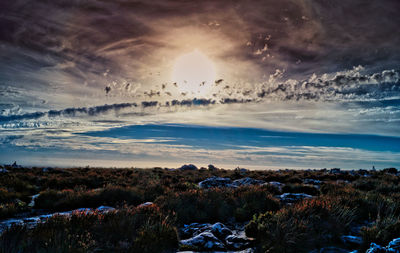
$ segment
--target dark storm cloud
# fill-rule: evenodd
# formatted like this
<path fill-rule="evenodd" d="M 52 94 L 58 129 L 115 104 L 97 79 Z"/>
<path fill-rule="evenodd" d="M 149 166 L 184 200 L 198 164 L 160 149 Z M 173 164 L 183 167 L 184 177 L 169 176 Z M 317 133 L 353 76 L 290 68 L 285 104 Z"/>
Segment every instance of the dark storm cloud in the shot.
<path fill-rule="evenodd" d="M 35 70 L 62 62 L 73 62 L 71 66 L 63 69 L 64 73 L 78 80 L 85 80 L 90 74 L 101 75 L 107 67 L 116 75 L 128 75 L 119 59 L 121 55 L 137 61 L 157 48 L 164 47 L 166 42 L 159 39 L 158 28 L 153 23 L 167 21 L 174 28 L 192 25 L 216 29 L 234 43 L 233 50 L 226 52 L 229 56 L 253 61 L 267 72 L 273 72 L 276 68 L 286 69 L 288 73 L 321 73 L 347 69 L 360 64 L 377 68 L 392 68 L 400 62 L 400 35 L 397 31 L 400 24 L 400 2 L 395 0 L 352 0 L 338 3 L 330 0 L 298 1 L 293 0 L 211 1 L 134 1 L 121 0 L 111 1 L 77 0 L 72 1 L 60 0 L 51 1 L 45 0 L 30 1 L 22 0 L 5 0 L 0 3 L 0 42 L 22 48 L 14 56 L 17 62 L 7 57 L 2 59 L 2 63 L 18 64 L 20 69 L 22 62 L 27 65 L 23 68 Z M 39 53 L 39 57 L 33 53 Z"/>
<path fill-rule="evenodd" d="M 390 96 L 399 96 L 400 33 L 396 31 L 400 25 L 400 2 L 396 0 L 357 0 L 336 2 L 329 0 L 309 0 L 193 1 L 164 0 L 148 1 L 134 1 L 124 0 L 106 1 L 84 0 L 2 0 L 0 4 L 0 92 L 6 103 L 24 108 L 26 101 L 35 101 L 34 106 L 39 107 L 39 101 L 46 100 L 50 107 L 43 105 L 33 113 L 18 112 L 0 116 L 1 122 L 57 116 L 96 115 L 117 110 L 120 96 L 128 99 L 141 98 L 137 103 L 138 108 L 209 106 L 217 104 L 249 103 L 271 99 L 323 101 L 381 99 Z M 168 35 L 171 31 L 185 27 L 204 30 L 219 42 L 230 42 L 220 47 L 227 49 L 215 54 L 216 60 L 234 64 L 233 72 L 245 72 L 246 76 L 239 76 L 250 83 L 251 87 L 242 87 L 229 80 L 229 76 L 218 76 L 214 84 L 218 91 L 213 91 L 215 99 L 193 99 L 189 93 L 180 91 L 177 83 L 164 85 L 165 79 L 155 83 L 136 82 L 142 75 L 148 75 L 147 70 L 163 59 L 149 60 L 159 48 L 174 48 L 175 44 L 169 44 Z M 97 107 L 79 107 L 70 104 L 69 95 L 73 94 L 85 102 L 94 95 L 87 90 L 93 90 L 116 104 Z M 59 100 L 58 95 L 66 95 L 61 108 L 72 107 L 64 110 L 51 110 L 52 99 Z M 34 90 L 48 91 L 49 86 L 54 88 L 48 97 L 35 96 Z M 241 66 L 232 63 L 251 62 L 250 69 L 242 70 Z M 263 83 L 262 75 L 274 77 L 271 82 Z M 343 71 L 359 65 L 365 66 L 363 70 Z M 136 104 L 126 103 L 123 108 L 136 108 Z M 22 94 L 13 94 L 14 89 Z"/>

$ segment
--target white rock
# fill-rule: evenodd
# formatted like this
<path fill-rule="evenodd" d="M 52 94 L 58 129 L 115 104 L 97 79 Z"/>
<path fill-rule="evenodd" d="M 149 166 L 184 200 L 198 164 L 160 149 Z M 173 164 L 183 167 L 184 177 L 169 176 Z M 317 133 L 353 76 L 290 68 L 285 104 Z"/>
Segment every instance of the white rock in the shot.
<path fill-rule="evenodd" d="M 204 232 L 202 233 L 189 239 L 183 240 L 180 241 L 180 244 L 184 245 L 193 249 L 194 250 L 204 251 L 207 250 L 224 250 L 225 248 L 224 244 L 216 237 L 210 232 Z"/>
<path fill-rule="evenodd" d="M 247 178 L 238 179 L 233 181 L 232 184 L 232 185 L 237 186 L 245 186 L 256 185 L 260 185 L 265 183 L 265 181 L 253 179 L 254 178 L 245 177 Z"/>
<path fill-rule="evenodd" d="M 137 207 L 145 207 L 150 206 L 154 204 L 153 202 L 146 202 L 141 204 Z"/>
<path fill-rule="evenodd" d="M 343 235 L 345 236 L 341 236 L 341 239 L 344 243 L 351 244 L 361 245 L 363 243 L 363 239 L 362 238 L 358 236 L 348 235 Z"/>

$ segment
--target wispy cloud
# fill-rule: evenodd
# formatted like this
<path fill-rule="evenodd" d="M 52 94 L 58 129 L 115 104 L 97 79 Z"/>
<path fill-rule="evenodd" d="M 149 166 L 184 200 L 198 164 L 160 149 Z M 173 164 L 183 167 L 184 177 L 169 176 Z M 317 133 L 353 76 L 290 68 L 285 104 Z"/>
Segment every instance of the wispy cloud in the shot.
<path fill-rule="evenodd" d="M 63 166 L 71 166 L 71 159 L 76 157 L 83 162 L 94 154 L 102 161 L 113 161 L 116 157 L 121 161 L 131 161 L 130 166 L 134 166 L 138 161 L 149 166 L 161 163 L 178 165 L 183 162 L 191 162 L 201 164 L 213 163 L 234 166 L 247 166 L 253 168 L 266 168 L 287 166 L 288 167 L 318 168 L 323 167 L 361 168 L 393 166 L 399 165 L 400 155 L 398 151 L 386 151 L 369 149 L 368 145 L 364 148 L 329 146 L 329 140 L 326 147 L 321 141 L 318 145 L 302 145 L 293 140 L 287 140 L 292 144 L 268 145 L 268 141 L 259 143 L 251 140 L 260 133 L 266 134 L 261 130 L 247 131 L 252 145 L 234 145 L 222 136 L 207 144 L 196 137 L 208 131 L 223 131 L 237 136 L 237 131 L 244 131 L 239 129 L 192 127 L 182 126 L 180 131 L 168 131 L 169 126 L 141 126 L 148 133 L 143 135 L 134 135 L 130 137 L 117 129 L 104 130 L 90 133 L 59 132 L 37 131 L 33 134 L 22 136 L 18 135 L 3 137 L 1 147 L 6 148 L 12 147 L 15 153 L 9 155 L 7 159 L 15 159 L 25 164 L 29 164 L 31 158 L 29 152 L 45 157 L 45 163 L 62 165 L 56 160 L 67 161 Z M 357 136 L 349 137 L 349 141 L 342 140 L 344 145 L 354 145 L 351 138 L 362 138 Z M 278 138 L 286 133 L 276 133 Z M 4 154 L 0 154 L 0 159 L 5 160 Z M 166 131 L 153 131 L 156 129 L 163 129 Z M 121 136 L 116 136 L 111 133 L 119 133 Z M 375 140 L 377 146 L 380 140 Z M 332 141 L 337 137 L 332 136 Z M 186 161 L 181 161 L 184 156 Z"/>

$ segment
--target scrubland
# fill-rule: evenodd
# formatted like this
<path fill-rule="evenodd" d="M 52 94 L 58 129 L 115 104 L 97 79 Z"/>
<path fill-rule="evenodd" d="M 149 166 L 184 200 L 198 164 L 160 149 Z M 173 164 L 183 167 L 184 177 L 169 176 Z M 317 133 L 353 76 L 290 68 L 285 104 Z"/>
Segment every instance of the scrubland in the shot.
<path fill-rule="evenodd" d="M 100 206 L 110 206 L 117 209 L 106 213 L 78 211 L 69 216 L 54 215 L 32 227 L 27 224 L 10 226 L 0 234 L 0 252 L 176 252 L 179 248 L 179 228 L 192 222 L 205 223 L 222 222 L 226 224 L 245 223 L 246 236 L 253 238 L 252 248 L 257 252 L 307 252 L 327 246 L 356 249 L 363 253 L 373 241 L 384 246 L 391 240 L 400 236 L 400 178 L 394 170 L 376 171 L 343 171 L 334 174 L 326 170 L 299 171 L 293 170 L 272 171 L 216 170 L 173 170 L 161 168 L 141 169 L 72 168 L 68 169 L 14 168 L 8 167 L 6 173 L 0 173 L 0 220 L 28 217 L 38 213 L 51 213 L 72 210 L 79 208 L 96 208 Z M 199 188 L 198 182 L 214 176 L 235 179 L 247 177 L 265 181 L 266 184 L 233 188 L 225 187 L 206 189 Z M 304 193 L 314 196 L 291 204 L 282 202 L 278 197 L 281 193 Z M 360 245 L 347 245 L 339 238 L 347 234 L 355 234 L 363 239 Z M 319 185 L 306 184 L 305 179 L 321 180 Z M 267 182 L 279 182 L 283 184 L 281 189 Z M 32 196 L 39 194 L 32 205 Z M 151 205 L 139 206 L 146 202 L 153 202 Z"/>

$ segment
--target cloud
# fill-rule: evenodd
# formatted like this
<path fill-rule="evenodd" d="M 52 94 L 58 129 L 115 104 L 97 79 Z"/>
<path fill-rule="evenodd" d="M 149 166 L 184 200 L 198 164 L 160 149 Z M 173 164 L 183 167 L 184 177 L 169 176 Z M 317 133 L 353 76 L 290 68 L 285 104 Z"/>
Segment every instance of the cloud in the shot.
<path fill-rule="evenodd" d="M 400 95 L 400 73 L 396 70 L 385 70 L 371 74 L 362 74 L 364 68 L 360 66 L 348 71 L 343 71 L 332 74 L 326 74 L 319 76 L 314 74 L 307 79 L 302 81 L 291 79 L 279 83 L 279 80 L 273 79 L 268 82 L 261 84 L 257 93 L 257 97 L 262 98 L 268 98 L 284 100 L 326 100 L 330 101 L 345 100 L 380 99 L 390 96 L 396 96 Z"/>
<path fill-rule="evenodd" d="M 207 164 L 211 161 L 216 164 L 223 164 L 233 168 L 239 165 L 254 168 L 263 168 L 292 167 L 308 168 L 339 167 L 352 169 L 365 168 L 370 168 L 374 165 L 379 168 L 397 165 L 400 160 L 400 153 L 396 151 L 381 151 L 346 147 L 302 145 L 258 146 L 256 141 L 249 145 L 240 145 L 232 146 L 230 139 L 218 138 L 209 142 L 197 142 L 192 136 L 198 135 L 197 131 L 180 137 L 179 131 L 172 132 L 166 131 L 156 131 L 164 137 L 152 137 L 148 136 L 154 133 L 153 128 L 160 130 L 163 126 L 143 125 L 143 131 L 150 131 L 147 135 L 140 138 L 125 136 L 121 137 L 104 135 L 99 136 L 73 132 L 53 133 L 44 130 L 31 135 L 0 137 L 7 142 L 0 142 L 2 148 L 12 148 L 14 152 L 6 155 L 0 151 L 0 161 L 16 160 L 20 163 L 30 165 L 34 164 L 43 166 L 45 162 L 51 165 L 72 166 L 79 162 L 90 164 L 95 164 L 91 160 L 93 153 L 97 154 L 97 161 L 107 162 L 108 166 L 119 166 L 120 161 L 130 161 L 132 167 L 132 159 L 136 165 L 140 162 L 147 167 L 160 163 L 164 166 L 174 163 L 177 165 L 182 163 L 182 156 L 188 161 Z M 202 126 L 203 131 L 211 133 L 216 130 L 210 131 Z M 232 130 L 228 128 L 223 128 L 225 132 Z M 109 131 L 118 131 L 117 127 Z M 36 151 L 27 154 L 31 149 Z M 63 164 L 58 163 L 63 160 Z M 105 166 L 105 163 L 99 165 Z"/>
<path fill-rule="evenodd" d="M 45 112 L 41 112 L 27 113 L 18 115 L 14 115 L 0 116 L 0 122 L 6 122 L 19 120 L 23 120 L 38 119 L 46 116 L 51 118 L 52 117 L 67 116 L 65 117 L 82 116 L 80 115 L 94 116 L 112 111 L 117 112 L 122 109 L 134 107 L 139 106 L 135 103 L 122 103 L 120 104 L 104 105 L 92 107 L 68 108 L 61 110 L 52 110 Z"/>
<path fill-rule="evenodd" d="M 192 49 L 189 45 L 201 48 L 218 65 L 219 73 L 217 80 L 222 80 L 231 86 L 240 80 L 256 83 L 262 82 L 264 75 L 273 74 L 276 69 L 285 70 L 286 78 L 300 80 L 313 73 L 320 75 L 362 65 L 375 72 L 397 67 L 400 61 L 400 35 L 396 32 L 400 19 L 395 10 L 399 9 L 400 2 L 391 0 L 354 1 L 332 5 L 329 1 L 253 0 L 248 2 L 216 1 L 151 1 L 131 1 L 119 0 L 108 2 L 91 0 L 81 1 L 60 1 L 6 0 L 1 2 L 0 37 L 1 46 L 0 77 L 15 86 L 23 86 L 31 90 L 54 88 L 53 101 L 64 93 L 97 98 L 106 94 L 115 99 L 140 95 L 155 97 L 162 96 L 154 87 L 169 81 L 170 68 L 175 58 Z M 300 97 L 313 98 L 312 94 L 305 93 Z"/>
<path fill-rule="evenodd" d="M 144 109 L 148 108 L 169 107 L 174 107 L 207 106 L 217 104 L 217 100 L 207 99 L 199 99 L 195 98 L 193 99 L 177 100 L 167 101 L 163 104 L 158 101 L 142 101 L 139 105 L 136 103 L 124 103 L 107 105 L 107 104 L 98 106 L 90 107 L 68 108 L 61 110 L 50 110 L 46 112 L 37 112 L 21 114 L 16 114 L 0 115 L 0 122 L 5 122 L 27 120 L 33 120 L 48 116 L 49 118 L 58 117 L 64 117 L 87 116 L 95 116 L 112 112 L 116 113 L 123 109 L 134 108 L 140 107 Z M 241 103 L 247 103 L 252 101 L 246 100 L 231 99 L 227 98 L 222 100 L 218 103 L 222 104 Z"/>

